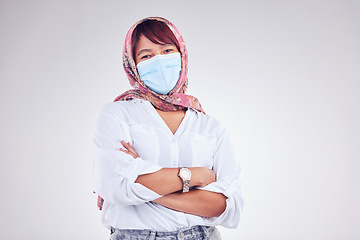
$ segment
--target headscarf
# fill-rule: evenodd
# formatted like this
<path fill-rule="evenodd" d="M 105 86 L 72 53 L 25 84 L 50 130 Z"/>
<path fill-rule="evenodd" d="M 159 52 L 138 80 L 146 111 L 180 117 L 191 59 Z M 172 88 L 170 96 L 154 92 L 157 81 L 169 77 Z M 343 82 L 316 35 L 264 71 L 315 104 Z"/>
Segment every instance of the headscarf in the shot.
<path fill-rule="evenodd" d="M 172 23 L 165 19 L 160 17 L 149 17 L 141 20 L 134 24 L 127 33 L 125 40 L 123 52 L 123 66 L 131 85 L 134 89 L 125 92 L 117 97 L 113 102 L 130 100 L 135 98 L 147 100 L 158 109 L 164 111 L 174 111 L 189 108 L 205 113 L 198 99 L 192 96 L 185 94 L 188 84 L 188 80 L 187 76 L 188 70 L 188 56 L 184 41 L 182 36 L 175 26 Z M 167 25 L 174 34 L 179 44 L 181 57 L 182 67 L 180 76 L 178 81 L 174 88 L 167 94 L 159 94 L 153 91 L 142 82 L 138 73 L 133 55 L 131 43 L 132 38 L 132 34 L 137 25 L 147 20 L 157 20 L 166 23 Z"/>

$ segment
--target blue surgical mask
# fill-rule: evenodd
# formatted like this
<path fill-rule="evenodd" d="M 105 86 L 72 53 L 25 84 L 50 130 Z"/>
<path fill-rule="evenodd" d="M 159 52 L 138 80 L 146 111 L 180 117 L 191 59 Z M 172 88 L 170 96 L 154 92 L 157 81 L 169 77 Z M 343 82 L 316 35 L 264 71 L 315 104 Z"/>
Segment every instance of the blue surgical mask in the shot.
<path fill-rule="evenodd" d="M 155 56 L 150 59 L 141 62 L 137 64 L 137 67 L 140 78 L 145 85 L 152 90 L 157 93 L 162 94 L 166 94 L 172 90 L 178 82 L 181 70 L 181 56 L 179 52 L 174 53 L 161 55 L 161 54 Z"/>

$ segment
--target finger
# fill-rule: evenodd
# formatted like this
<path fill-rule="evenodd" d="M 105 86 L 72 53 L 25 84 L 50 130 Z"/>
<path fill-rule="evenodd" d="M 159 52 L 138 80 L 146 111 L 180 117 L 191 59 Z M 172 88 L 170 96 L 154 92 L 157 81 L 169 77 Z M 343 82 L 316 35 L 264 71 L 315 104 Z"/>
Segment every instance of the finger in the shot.
<path fill-rule="evenodd" d="M 137 158 L 137 155 L 133 153 L 122 148 L 119 150 L 127 154 L 132 156 L 133 158 Z"/>
<path fill-rule="evenodd" d="M 132 158 L 137 158 L 138 156 L 136 152 L 133 148 L 130 142 L 126 142 L 123 140 L 122 139 L 121 143 L 126 149 L 126 150 L 124 149 L 120 151 L 122 151 L 132 156 L 134 157 Z"/>
<path fill-rule="evenodd" d="M 121 143 L 126 149 L 127 147 L 127 143 L 123 140 L 122 139 Z"/>
<path fill-rule="evenodd" d="M 135 159 L 136 158 L 133 153 L 129 152 L 126 153 L 128 154 L 134 158 Z"/>
<path fill-rule="evenodd" d="M 131 144 L 130 143 L 129 141 L 127 144 L 128 148 L 127 149 L 131 151 L 135 151 L 134 150 Z"/>
<path fill-rule="evenodd" d="M 135 153 L 136 153 L 131 144 L 128 142 L 129 143 L 125 143 L 124 146 L 124 148 L 125 146 L 127 150 L 132 152 Z"/>
<path fill-rule="evenodd" d="M 128 150 L 132 150 L 132 148 L 130 144 L 125 142 L 126 141 L 121 141 L 122 145 Z"/>
<path fill-rule="evenodd" d="M 130 155 L 132 156 L 132 153 L 131 153 L 125 149 L 120 149 L 120 151 Z"/>

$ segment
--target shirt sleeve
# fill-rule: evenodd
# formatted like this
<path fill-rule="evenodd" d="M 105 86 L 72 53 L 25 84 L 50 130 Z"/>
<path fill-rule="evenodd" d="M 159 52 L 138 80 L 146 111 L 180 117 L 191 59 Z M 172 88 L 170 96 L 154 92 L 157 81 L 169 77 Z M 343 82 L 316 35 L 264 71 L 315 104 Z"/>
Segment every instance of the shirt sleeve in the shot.
<path fill-rule="evenodd" d="M 235 156 L 231 143 L 230 138 L 226 130 L 223 130 L 218 141 L 217 149 L 214 155 L 214 166 L 213 170 L 216 172 L 217 181 L 210 184 L 200 189 L 214 192 L 221 193 L 227 197 L 226 204 L 226 209 L 219 217 L 205 218 L 204 219 L 205 222 L 210 225 L 221 225 L 228 228 L 236 228 L 238 224 L 240 219 L 240 215 L 242 211 L 243 203 L 242 191 L 241 187 L 240 174 L 241 170 L 240 165 Z"/>
<path fill-rule="evenodd" d="M 105 202 L 107 201 L 112 204 L 125 206 L 128 205 L 137 205 L 157 199 L 162 196 L 138 183 L 134 183 L 139 175 L 155 172 L 163 167 L 152 163 L 150 159 L 134 158 L 130 155 L 120 151 L 119 149 L 122 148 L 121 140 L 132 143 L 132 140 L 127 126 L 120 117 L 110 113 L 102 112 L 97 117 L 95 127 L 94 135 L 95 151 L 93 165 L 93 181 L 94 191 L 103 198 Z"/>

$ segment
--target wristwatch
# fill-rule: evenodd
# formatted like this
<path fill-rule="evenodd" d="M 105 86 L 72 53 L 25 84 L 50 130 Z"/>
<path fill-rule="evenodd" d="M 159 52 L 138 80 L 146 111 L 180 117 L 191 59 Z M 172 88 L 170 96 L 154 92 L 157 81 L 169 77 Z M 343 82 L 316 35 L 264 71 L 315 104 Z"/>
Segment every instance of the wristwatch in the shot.
<path fill-rule="evenodd" d="M 188 168 L 182 167 L 180 167 L 178 176 L 182 179 L 183 183 L 183 190 L 184 194 L 185 192 L 189 192 L 190 181 L 191 177 L 191 172 Z"/>

